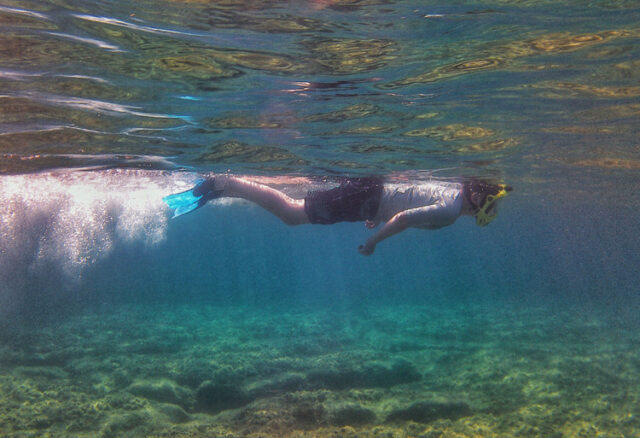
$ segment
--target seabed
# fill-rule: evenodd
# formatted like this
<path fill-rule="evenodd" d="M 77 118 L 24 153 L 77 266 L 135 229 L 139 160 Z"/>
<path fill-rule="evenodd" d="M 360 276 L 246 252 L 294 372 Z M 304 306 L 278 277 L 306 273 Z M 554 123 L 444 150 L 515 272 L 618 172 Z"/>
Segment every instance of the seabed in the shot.
<path fill-rule="evenodd" d="M 536 309 L 505 306 L 405 306 L 283 310 L 252 307 L 181 306 L 115 306 L 29 329 L 17 325 L 3 329 L 0 345 L 0 435 L 10 437 L 48 436 L 95 437 L 256 437 L 277 436 L 300 437 L 566 437 L 640 437 L 640 332 L 606 318 L 565 309 Z"/>

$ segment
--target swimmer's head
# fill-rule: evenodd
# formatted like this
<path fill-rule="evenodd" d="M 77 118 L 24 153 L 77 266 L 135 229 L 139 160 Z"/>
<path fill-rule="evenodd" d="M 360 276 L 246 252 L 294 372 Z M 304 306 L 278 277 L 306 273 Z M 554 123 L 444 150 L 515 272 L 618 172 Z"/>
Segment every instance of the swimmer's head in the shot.
<path fill-rule="evenodd" d="M 493 184 L 475 179 L 466 182 L 464 189 L 465 197 L 472 206 L 477 226 L 486 226 L 496 217 L 498 212 L 497 205 L 497 201 L 507 195 L 513 188 L 504 184 Z"/>

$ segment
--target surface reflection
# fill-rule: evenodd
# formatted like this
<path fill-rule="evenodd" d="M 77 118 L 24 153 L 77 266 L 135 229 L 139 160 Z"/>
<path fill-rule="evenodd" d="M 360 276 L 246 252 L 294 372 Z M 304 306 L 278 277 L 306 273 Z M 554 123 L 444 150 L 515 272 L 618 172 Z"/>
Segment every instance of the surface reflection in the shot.
<path fill-rule="evenodd" d="M 567 166 L 566 155 L 579 156 L 596 167 L 603 157 L 593 156 L 595 135 L 608 135 L 611 145 L 635 144 L 640 93 L 637 83 L 639 29 L 632 10 L 621 1 L 586 7 L 576 19 L 564 23 L 555 18 L 567 5 L 550 8 L 550 4 L 530 2 L 411 7 L 396 2 L 343 0 L 295 3 L 254 1 L 130 3 L 90 5 L 60 0 L 46 6 L 21 1 L 0 8 L 0 19 L 6 31 L 0 35 L 1 139 L 2 153 L 16 156 L 43 153 L 110 153 L 166 155 L 182 165 L 212 166 L 233 164 L 247 170 L 349 173 L 356 170 L 395 171 L 410 167 L 468 166 L 489 173 L 498 167 L 516 177 L 542 163 L 553 168 Z M 616 146 L 606 160 L 635 160 L 635 151 Z M 610 18 L 605 26 L 597 17 L 606 12 Z"/>

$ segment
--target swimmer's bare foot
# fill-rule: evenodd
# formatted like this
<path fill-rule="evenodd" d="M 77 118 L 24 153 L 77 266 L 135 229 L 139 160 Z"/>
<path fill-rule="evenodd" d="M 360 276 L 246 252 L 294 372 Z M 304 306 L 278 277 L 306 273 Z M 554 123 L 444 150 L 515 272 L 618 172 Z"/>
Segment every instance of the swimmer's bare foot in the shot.
<path fill-rule="evenodd" d="M 218 182 L 216 177 L 209 177 L 203 181 L 193 188 L 193 195 L 197 197 L 202 196 L 206 200 L 216 199 L 222 195 L 224 190 L 219 188 L 216 191 L 216 183 Z"/>

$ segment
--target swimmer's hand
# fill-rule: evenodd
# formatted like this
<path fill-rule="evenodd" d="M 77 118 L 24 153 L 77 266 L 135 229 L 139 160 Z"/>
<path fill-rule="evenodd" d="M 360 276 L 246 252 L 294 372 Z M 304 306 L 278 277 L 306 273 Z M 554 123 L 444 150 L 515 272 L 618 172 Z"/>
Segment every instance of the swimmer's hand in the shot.
<path fill-rule="evenodd" d="M 358 246 L 358 250 L 361 254 L 365 256 L 369 256 L 372 255 L 375 250 L 375 244 L 373 244 L 368 241 L 363 245 Z"/>
<path fill-rule="evenodd" d="M 379 223 L 369 220 L 365 220 L 365 224 L 366 228 L 371 229 L 375 228 L 378 224 Z"/>

